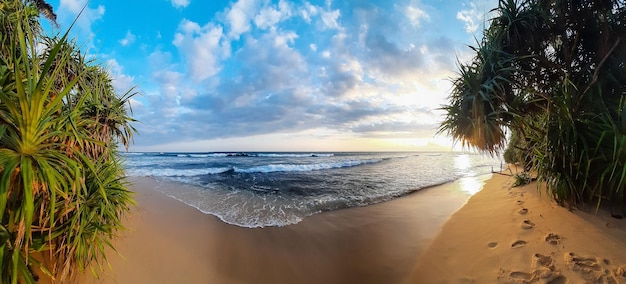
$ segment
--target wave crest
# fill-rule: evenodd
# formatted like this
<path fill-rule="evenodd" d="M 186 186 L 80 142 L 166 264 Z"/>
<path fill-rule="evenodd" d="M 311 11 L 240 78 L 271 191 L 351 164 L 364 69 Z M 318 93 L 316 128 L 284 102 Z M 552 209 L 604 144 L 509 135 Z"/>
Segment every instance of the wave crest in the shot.
<path fill-rule="evenodd" d="M 325 163 L 309 164 L 277 164 L 258 166 L 247 168 L 234 168 L 235 172 L 244 173 L 258 173 L 281 172 L 302 172 L 320 170 L 330 169 L 337 168 L 352 167 L 367 164 L 377 163 L 382 161 L 382 159 L 372 159 L 368 160 L 353 160 L 334 162 Z"/>

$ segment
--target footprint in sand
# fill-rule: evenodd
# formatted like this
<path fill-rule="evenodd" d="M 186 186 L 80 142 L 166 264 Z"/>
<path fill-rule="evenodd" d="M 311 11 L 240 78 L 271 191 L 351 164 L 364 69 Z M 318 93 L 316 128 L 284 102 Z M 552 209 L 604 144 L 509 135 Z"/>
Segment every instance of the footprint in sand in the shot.
<path fill-rule="evenodd" d="M 597 283 L 621 283 L 614 277 L 620 277 L 619 273 L 612 272 L 608 269 L 604 269 L 600 264 L 608 265 L 610 264 L 610 260 L 591 257 L 585 257 L 579 256 L 571 252 L 564 255 L 566 263 L 570 269 L 577 272 L 581 275 L 583 279 Z"/>
<path fill-rule="evenodd" d="M 564 277 L 556 267 L 551 256 L 535 253 L 532 259 L 534 270 L 529 272 L 521 271 L 512 271 L 510 272 L 506 270 L 500 269 L 498 279 L 505 280 L 500 282 L 513 283 L 534 283 L 538 282 L 550 284 L 560 284 L 569 283 L 566 277 Z"/>
<path fill-rule="evenodd" d="M 551 256 L 541 255 L 543 254 L 536 253 L 533 257 L 533 265 L 536 267 L 541 267 L 550 269 L 553 268 L 553 261 Z"/>
<path fill-rule="evenodd" d="M 512 280 L 516 281 L 520 281 L 527 282 L 534 278 L 532 274 L 520 271 L 514 271 L 509 274 L 509 275 Z"/>
<path fill-rule="evenodd" d="M 498 243 L 496 242 L 491 242 L 486 245 L 490 248 L 492 248 L 492 249 L 497 247 Z"/>
<path fill-rule="evenodd" d="M 522 208 L 518 210 L 517 213 L 521 215 L 524 215 L 528 213 L 528 209 L 526 208 Z"/>
<path fill-rule="evenodd" d="M 522 240 L 518 240 L 514 242 L 511 245 L 512 248 L 519 248 L 524 246 L 528 243 L 526 241 Z"/>
<path fill-rule="evenodd" d="M 517 200 L 516 203 L 517 205 L 521 205 L 524 204 L 524 201 L 520 200 Z"/>
<path fill-rule="evenodd" d="M 533 255 L 532 264 L 537 269 L 532 272 L 536 277 L 536 279 L 542 279 L 543 283 L 554 284 L 568 283 L 566 277 L 564 277 L 556 266 L 551 256 L 547 255 L 543 255 L 539 253 L 536 253 Z"/>
<path fill-rule="evenodd" d="M 528 220 L 524 220 L 520 225 L 521 228 L 524 229 L 530 229 L 534 228 L 535 224 L 532 221 Z"/>
<path fill-rule="evenodd" d="M 563 237 L 557 234 L 551 233 L 549 233 L 549 234 L 545 236 L 545 241 L 552 245 L 558 245 L 563 238 Z"/>
<path fill-rule="evenodd" d="M 588 257 L 584 257 L 578 256 L 574 253 L 570 252 L 570 253 L 565 254 L 565 260 L 568 265 L 571 268 L 576 271 L 588 272 L 597 271 L 603 270 L 596 258 Z"/>

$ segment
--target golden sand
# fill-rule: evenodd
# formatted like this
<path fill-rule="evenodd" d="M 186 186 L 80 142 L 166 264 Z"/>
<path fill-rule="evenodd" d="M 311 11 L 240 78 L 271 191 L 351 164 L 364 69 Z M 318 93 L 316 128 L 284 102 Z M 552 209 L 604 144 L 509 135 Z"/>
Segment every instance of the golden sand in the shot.
<path fill-rule="evenodd" d="M 414 283 L 626 283 L 626 222 L 611 217 L 605 212 L 595 214 L 595 207 L 591 212 L 574 211 L 558 206 L 546 197 L 543 188 L 534 183 L 521 187 L 511 187 L 514 178 L 495 174 L 481 192 L 473 196 L 466 205 L 452 216 L 420 259 L 410 281 Z"/>
<path fill-rule="evenodd" d="M 462 180 L 375 205 L 327 212 L 306 218 L 300 223 L 280 228 L 243 228 L 223 223 L 216 217 L 202 213 L 155 190 L 159 183 L 149 178 L 132 178 L 138 206 L 127 222 L 129 230 L 114 242 L 120 255 L 109 252 L 108 257 L 111 265 L 96 279 L 86 272 L 79 283 L 586 283 L 626 283 L 626 221 L 579 211 L 573 212 L 558 206 L 538 195 L 536 184 L 511 189 L 513 177 L 495 175 L 464 205 L 469 195 L 458 194 L 460 190 L 482 184 L 482 180 Z"/>
<path fill-rule="evenodd" d="M 156 190 L 160 186 L 177 186 L 173 184 L 162 184 L 150 178 L 131 178 L 139 206 L 131 214 L 127 223 L 128 231 L 114 242 L 121 257 L 112 251 L 107 255 L 112 269 L 106 268 L 96 280 L 88 272 L 79 283 L 399 283 L 411 273 L 419 256 L 432 240 L 450 215 L 463 205 L 469 196 L 463 189 L 479 190 L 485 177 L 479 177 L 425 189 L 416 194 L 369 206 L 325 212 L 308 217 L 299 223 L 284 227 L 244 228 L 224 223 L 216 217 L 202 213 Z"/>

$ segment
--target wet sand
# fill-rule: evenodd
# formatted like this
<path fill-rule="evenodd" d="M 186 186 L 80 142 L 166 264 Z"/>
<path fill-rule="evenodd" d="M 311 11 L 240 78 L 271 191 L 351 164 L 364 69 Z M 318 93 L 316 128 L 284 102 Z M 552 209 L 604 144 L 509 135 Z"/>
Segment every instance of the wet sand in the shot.
<path fill-rule="evenodd" d="M 151 178 L 131 178 L 138 203 L 137 207 L 130 215 L 127 223 L 128 231 L 114 242 L 119 254 L 110 251 L 108 258 L 111 269 L 107 268 L 95 279 L 88 272 L 79 279 L 79 283 L 398 283 L 406 280 L 413 270 L 419 257 L 431 242 L 447 219 L 464 204 L 472 193 L 478 191 L 487 177 L 465 178 L 456 182 L 434 187 L 380 204 L 321 213 L 306 218 L 300 223 L 284 227 L 244 228 L 224 223 L 214 216 L 204 214 L 154 189 L 159 184 Z"/>

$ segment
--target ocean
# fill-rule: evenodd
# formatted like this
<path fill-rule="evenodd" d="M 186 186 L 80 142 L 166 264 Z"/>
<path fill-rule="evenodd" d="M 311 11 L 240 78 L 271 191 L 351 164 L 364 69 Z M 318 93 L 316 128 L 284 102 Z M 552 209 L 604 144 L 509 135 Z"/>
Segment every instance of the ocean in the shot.
<path fill-rule="evenodd" d="M 123 153 L 126 175 L 134 177 L 151 176 L 161 182 L 158 190 L 207 214 L 215 215 L 226 223 L 249 228 L 273 226 L 284 226 L 297 223 L 304 218 L 321 212 L 384 202 L 428 187 L 454 181 L 458 179 L 488 174 L 501 168 L 502 162 L 500 158 L 478 154 L 451 152 L 424 152 L 322 153 L 243 152 L 231 153 L 142 153 Z"/>

